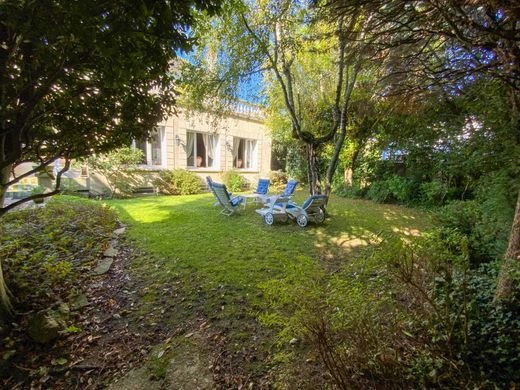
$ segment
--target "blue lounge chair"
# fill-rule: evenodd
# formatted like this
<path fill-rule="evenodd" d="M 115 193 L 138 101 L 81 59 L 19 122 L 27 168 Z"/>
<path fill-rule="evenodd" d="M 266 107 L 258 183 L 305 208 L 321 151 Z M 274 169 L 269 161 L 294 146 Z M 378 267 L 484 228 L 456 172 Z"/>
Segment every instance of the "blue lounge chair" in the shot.
<path fill-rule="evenodd" d="M 253 199 L 254 203 L 263 203 L 267 202 L 267 195 L 270 183 L 270 179 L 259 179 L 257 186 L 257 188 L 254 193 L 248 194 L 244 194 L 241 196 L 245 199 L 244 200 L 243 204 L 245 209 L 248 199 Z"/>
<path fill-rule="evenodd" d="M 227 216 L 229 216 L 234 213 L 242 202 L 243 198 L 240 196 L 231 197 L 230 193 L 227 190 L 225 185 L 220 183 L 213 182 L 208 176 L 207 178 L 208 185 L 218 202 L 222 209 L 221 213 Z"/>
<path fill-rule="evenodd" d="M 257 211 L 263 218 L 265 223 L 268 225 L 272 225 L 277 220 L 281 220 L 285 222 L 290 219 L 295 221 L 301 227 L 307 226 L 309 220 L 313 221 L 317 223 L 323 223 L 325 216 L 323 209 L 328 198 L 324 195 L 311 195 L 304 203 L 301 207 L 289 200 L 290 198 L 281 196 L 269 205 Z"/>
<path fill-rule="evenodd" d="M 257 195 L 263 196 L 267 195 L 270 183 L 270 180 L 268 179 L 259 179 L 257 186 L 257 190 L 253 193 Z"/>
<path fill-rule="evenodd" d="M 288 197 L 292 196 L 294 192 L 297 185 L 298 185 L 298 181 L 292 179 L 288 181 L 284 190 L 282 194 L 281 193 L 281 197 Z"/>

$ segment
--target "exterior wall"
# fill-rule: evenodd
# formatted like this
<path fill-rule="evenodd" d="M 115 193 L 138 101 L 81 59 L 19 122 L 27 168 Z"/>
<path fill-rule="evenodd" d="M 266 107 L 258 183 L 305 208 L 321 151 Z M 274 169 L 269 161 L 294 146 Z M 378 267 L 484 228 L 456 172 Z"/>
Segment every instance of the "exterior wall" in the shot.
<path fill-rule="evenodd" d="M 166 154 L 167 160 L 164 168 L 171 169 L 187 169 L 193 171 L 203 178 L 208 175 L 219 181 L 223 172 L 233 169 L 233 157 L 232 153 L 233 137 L 239 137 L 256 141 L 256 166 L 251 169 L 237 169 L 248 181 L 255 182 L 261 177 L 268 177 L 271 166 L 271 137 L 262 121 L 237 115 L 212 122 L 211 116 L 206 114 L 199 114 L 190 116 L 181 111 L 177 116 L 171 117 L 159 125 L 165 128 Z M 215 167 L 203 168 L 187 167 L 187 154 L 185 148 L 187 140 L 187 130 L 202 133 L 213 133 L 218 134 L 216 163 Z"/>
<path fill-rule="evenodd" d="M 151 187 L 154 178 L 160 169 L 187 169 L 194 172 L 203 179 L 207 176 L 211 176 L 215 181 L 221 181 L 223 172 L 233 169 L 233 155 L 232 150 L 233 136 L 256 141 L 256 167 L 249 169 L 236 169 L 250 184 L 256 183 L 259 178 L 268 178 L 271 167 L 271 149 L 272 143 L 270 134 L 259 115 L 258 109 L 243 103 L 241 107 L 242 111 L 232 116 L 216 120 L 207 114 L 199 114 L 189 115 L 185 112 L 181 112 L 158 124 L 158 128 L 163 128 L 161 154 L 161 165 L 141 165 L 142 172 L 129 178 L 135 187 Z M 214 134 L 218 134 L 216 164 L 213 168 L 201 168 L 187 167 L 187 155 L 186 151 L 187 131 Z M 82 176 L 78 169 L 70 169 L 63 177 L 63 183 L 73 180 L 77 189 L 103 193 L 108 187 L 105 177 L 89 171 L 87 176 Z M 26 179 L 33 185 L 40 184 L 49 189 L 54 185 L 51 178 L 45 175 L 36 175 L 39 176 Z M 28 164 L 18 168 L 17 175 L 31 168 L 32 164 Z M 152 146 L 147 145 L 149 152 Z"/>

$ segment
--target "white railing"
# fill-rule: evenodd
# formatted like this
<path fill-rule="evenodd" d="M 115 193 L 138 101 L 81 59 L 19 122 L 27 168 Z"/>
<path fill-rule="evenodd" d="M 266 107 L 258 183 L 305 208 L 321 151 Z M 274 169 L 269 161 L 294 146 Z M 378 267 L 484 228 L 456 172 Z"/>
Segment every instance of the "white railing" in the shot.
<path fill-rule="evenodd" d="M 232 104 L 232 111 L 239 115 L 261 119 L 265 118 L 264 110 L 260 106 L 247 102 L 239 101 Z"/>

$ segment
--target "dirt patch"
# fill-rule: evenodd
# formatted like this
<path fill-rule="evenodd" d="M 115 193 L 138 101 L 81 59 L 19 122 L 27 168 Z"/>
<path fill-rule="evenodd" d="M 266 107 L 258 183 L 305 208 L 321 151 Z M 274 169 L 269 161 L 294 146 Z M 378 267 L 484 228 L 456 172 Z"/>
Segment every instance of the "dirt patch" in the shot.
<path fill-rule="evenodd" d="M 129 270 L 129 266 L 134 259 L 142 254 L 126 242 L 124 238 L 119 237 L 116 243 L 118 252 L 106 274 L 86 278 L 79 287 L 82 292 L 81 296 L 70 303 L 71 308 L 77 305 L 81 308 L 72 311 L 70 323 L 77 330 L 62 335 L 55 341 L 46 345 L 39 345 L 33 342 L 24 334 L 23 325 L 14 328 L 8 339 L 16 338 L 16 342 L 13 346 L 17 351 L 13 358 L 2 362 L 3 373 L 0 383 L 0 388 L 26 389 L 33 388 L 71 389 L 100 389 L 130 370 L 140 366 L 146 361 L 150 350 L 159 341 L 169 336 L 160 326 L 141 325 L 134 313 L 138 308 L 143 288 L 142 281 L 133 277 Z M 24 313 L 19 316 L 19 323 L 24 324 Z"/>

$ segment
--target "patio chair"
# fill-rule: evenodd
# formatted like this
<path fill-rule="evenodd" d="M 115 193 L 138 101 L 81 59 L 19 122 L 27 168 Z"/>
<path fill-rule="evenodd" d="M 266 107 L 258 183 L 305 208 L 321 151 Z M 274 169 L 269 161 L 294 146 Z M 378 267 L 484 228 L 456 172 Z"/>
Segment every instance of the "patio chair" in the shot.
<path fill-rule="evenodd" d="M 297 185 L 298 185 L 298 181 L 292 179 L 288 181 L 284 190 L 280 195 L 265 196 L 262 198 L 263 204 L 264 202 L 264 207 L 268 207 L 268 206 L 280 201 L 279 199 L 282 198 L 291 198 L 294 192 Z"/>
<path fill-rule="evenodd" d="M 288 219 L 295 220 L 299 227 L 306 227 L 309 221 L 313 221 L 317 223 L 323 223 L 325 216 L 323 209 L 327 200 L 327 196 L 323 195 L 311 195 L 304 203 L 301 207 L 291 201 L 289 197 L 279 197 L 268 206 L 256 211 L 263 217 L 265 223 L 268 225 L 272 225 L 277 219 L 287 223 Z"/>
<path fill-rule="evenodd" d="M 206 180 L 208 184 L 208 188 L 214 193 L 213 189 L 211 188 L 211 184 L 214 183 L 212 178 L 210 176 L 206 176 Z M 220 202 L 218 201 L 216 202 L 215 202 L 213 206 L 220 206 Z M 228 192 L 230 198 L 232 197 L 232 193 L 230 192 Z"/>
<path fill-rule="evenodd" d="M 207 176 L 208 185 L 218 202 L 218 203 L 222 208 L 221 214 L 228 216 L 232 215 L 238 208 L 238 206 L 242 203 L 243 199 L 241 196 L 231 197 L 224 184 L 214 182 Z"/>
<path fill-rule="evenodd" d="M 249 199 L 253 199 L 254 203 L 265 203 L 267 200 L 267 194 L 269 187 L 270 183 L 270 179 L 259 179 L 258 181 L 257 188 L 254 193 L 249 194 L 245 194 L 241 196 L 244 198 L 244 208 L 246 207 L 248 198 Z"/>
<path fill-rule="evenodd" d="M 298 185 L 298 181 L 292 179 L 288 181 L 284 190 L 282 194 L 280 195 L 283 197 L 288 197 L 292 196 L 294 192 L 297 185 Z"/>

